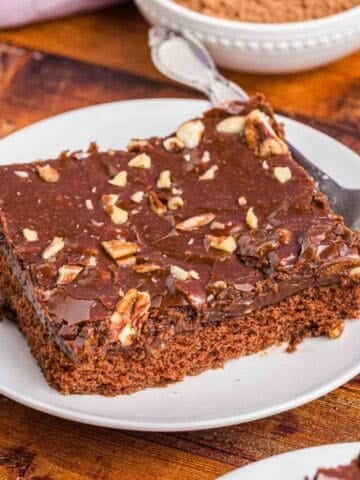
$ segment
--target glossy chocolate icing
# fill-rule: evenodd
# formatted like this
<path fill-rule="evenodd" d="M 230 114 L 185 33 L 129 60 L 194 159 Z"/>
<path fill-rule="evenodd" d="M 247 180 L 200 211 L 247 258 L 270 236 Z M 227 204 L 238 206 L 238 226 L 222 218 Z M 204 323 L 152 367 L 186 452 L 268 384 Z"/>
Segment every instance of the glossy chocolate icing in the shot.
<path fill-rule="evenodd" d="M 152 138 L 127 151 L 99 152 L 93 145 L 87 154 L 66 152 L 50 162 L 59 174 L 59 181 L 49 182 L 41 178 L 35 166 L 49 162 L 5 166 L 0 169 L 0 211 L 3 235 L 2 245 L 7 258 L 42 320 L 46 322 L 59 344 L 70 356 L 76 356 L 97 330 L 101 332 L 103 345 L 114 347 L 114 340 L 108 334 L 110 318 L 121 295 L 133 288 L 150 293 L 151 307 L 147 323 L 142 330 L 144 335 L 165 337 L 176 332 L 222 321 L 277 302 L 294 293 L 312 286 L 339 283 L 355 265 L 360 263 L 357 235 L 344 226 L 342 219 L 330 211 L 326 198 L 316 190 L 310 177 L 287 153 L 259 156 L 241 134 L 227 134 L 217 131 L 218 122 L 232 115 L 243 116 L 256 109 L 263 111 L 270 119 L 273 113 L 260 96 L 247 103 L 237 102 L 206 112 L 200 121 L 205 127 L 199 146 L 166 150 L 161 138 Z M 160 267 L 150 273 L 138 273 L 131 264 L 119 266 L 102 247 L 102 242 L 120 238 L 137 245 L 136 264 L 150 263 Z M 104 205 L 104 195 L 118 195 L 116 206 L 128 212 L 128 222 L 115 225 Z M 164 206 L 172 196 L 181 197 L 184 206 L 158 215 L 149 202 L 149 192 L 154 192 Z M 191 231 L 180 230 L 177 225 L 188 218 L 209 213 L 214 214 L 214 221 Z M 59 269 L 68 264 L 83 266 L 81 273 L 70 283 L 58 285 Z M 209 235 L 217 237 L 230 237 L 235 240 L 236 249 L 231 253 L 212 248 Z M 64 238 L 64 248 L 48 261 L 41 255 L 54 237 Z M 127 164 L 140 153 L 146 153 L 151 159 L 151 168 L 133 168 Z M 274 167 L 289 167 L 292 178 L 282 184 L 274 174 Z M 169 169 L 171 176 L 171 188 L 159 188 L 157 184 L 160 173 Z M 120 171 L 127 171 L 126 186 L 118 186 L 108 182 Z M 195 273 L 187 279 L 178 278 L 170 272 L 173 265 Z M 246 216 L 251 207 L 256 216 L 257 228 L 250 228 Z M 36 232 L 38 240 L 27 241 L 22 230 L 26 228 Z M 200 177 L 215 165 L 214 179 L 200 181 Z M 145 193 L 139 204 L 131 200 L 132 195 L 140 191 Z M 266 139 L 267 131 L 259 128 L 256 141 Z M 282 139 L 282 128 L 271 120 L 274 131 Z M 186 323 L 179 313 L 185 311 L 188 316 Z"/>

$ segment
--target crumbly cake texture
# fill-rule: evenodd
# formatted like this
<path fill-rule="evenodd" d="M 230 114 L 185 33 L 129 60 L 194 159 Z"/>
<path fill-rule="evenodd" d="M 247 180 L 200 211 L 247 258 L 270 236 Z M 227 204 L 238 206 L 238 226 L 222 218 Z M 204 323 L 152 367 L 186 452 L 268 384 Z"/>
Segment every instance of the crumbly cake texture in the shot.
<path fill-rule="evenodd" d="M 65 393 L 96 393 L 114 395 L 179 380 L 185 376 L 223 365 L 226 360 L 249 354 L 286 341 L 292 350 L 304 337 L 326 335 L 334 339 L 342 333 L 344 319 L 356 317 L 359 308 L 360 276 L 359 238 L 329 208 L 326 198 L 315 190 L 312 180 L 292 158 L 285 141 L 282 127 L 275 122 L 271 109 L 260 95 L 247 102 L 233 102 L 207 112 L 200 118 L 185 122 L 170 137 L 131 141 L 126 151 L 100 152 L 93 144 L 87 152 L 63 153 L 56 160 L 0 167 L 0 215 L 1 223 L 0 258 L 0 288 L 4 307 L 13 313 L 50 385 Z"/>
<path fill-rule="evenodd" d="M 261 23 L 279 23 L 305 21 L 329 16 L 342 12 L 360 5 L 359 0 L 251 0 L 173 0 L 178 4 L 203 14 L 238 21 Z"/>

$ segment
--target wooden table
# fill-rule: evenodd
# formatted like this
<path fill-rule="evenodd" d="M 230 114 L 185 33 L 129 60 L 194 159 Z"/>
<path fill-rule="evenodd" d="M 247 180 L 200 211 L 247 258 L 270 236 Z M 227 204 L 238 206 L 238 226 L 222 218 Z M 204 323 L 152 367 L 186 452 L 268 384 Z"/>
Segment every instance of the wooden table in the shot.
<path fill-rule="evenodd" d="M 339 389 L 305 406 L 267 419 L 233 427 L 190 433 L 158 434 L 115 431 L 72 423 L 37 412 L 0 397 L 0 479 L 64 480 L 83 479 L 212 479 L 237 467 L 268 456 L 295 449 L 328 443 L 360 440 L 360 376 Z M 176 85 L 159 74 L 151 64 L 147 47 L 147 26 L 131 4 L 100 12 L 0 33 L 0 136 L 45 117 L 74 108 L 96 103 L 122 99 L 149 97 L 195 97 L 194 92 Z M 224 72 L 251 92 L 264 91 L 277 110 L 330 134 L 360 153 L 360 52 L 339 62 L 312 72 L 282 76 L 258 76 L 228 72 Z"/>

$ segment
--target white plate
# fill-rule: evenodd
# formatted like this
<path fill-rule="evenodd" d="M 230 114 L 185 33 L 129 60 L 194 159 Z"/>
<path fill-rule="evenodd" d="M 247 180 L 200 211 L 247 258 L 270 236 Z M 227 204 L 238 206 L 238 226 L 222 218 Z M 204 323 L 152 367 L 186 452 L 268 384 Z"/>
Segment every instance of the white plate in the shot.
<path fill-rule="evenodd" d="M 224 369 L 206 372 L 199 376 L 186 378 L 183 382 L 171 385 L 166 388 L 150 389 L 128 396 L 105 398 L 98 396 L 63 396 L 48 387 L 26 346 L 25 340 L 14 325 L 6 321 L 0 324 L 0 392 L 23 404 L 61 417 L 86 423 L 116 428 L 155 431 L 173 431 L 203 429 L 240 423 L 261 418 L 296 407 L 319 397 L 343 384 L 360 372 L 360 322 L 349 321 L 342 337 L 335 341 L 323 338 L 304 341 L 293 355 L 285 353 L 282 347 L 268 352 L 228 362 Z M 45 120 L 19 131 L 0 141 L 0 160 L 2 164 L 52 157 L 65 148 L 86 148 L 90 141 L 96 139 L 102 148 L 123 147 L 131 136 L 142 137 L 168 133 L 184 120 L 200 113 L 209 105 L 205 101 L 164 99 L 118 102 L 81 109 Z M 285 119 L 289 139 L 329 173 L 348 186 L 360 186 L 360 161 L 356 154 L 327 136 L 292 120 Z"/>
<path fill-rule="evenodd" d="M 347 465 L 359 455 L 360 451 L 360 442 L 335 444 L 316 447 L 299 450 L 271 457 L 266 459 L 241 468 L 227 474 L 217 480 L 258 480 L 262 479 L 271 480 L 304 480 L 307 475 L 311 480 L 319 468 L 335 468 L 341 465 Z"/>

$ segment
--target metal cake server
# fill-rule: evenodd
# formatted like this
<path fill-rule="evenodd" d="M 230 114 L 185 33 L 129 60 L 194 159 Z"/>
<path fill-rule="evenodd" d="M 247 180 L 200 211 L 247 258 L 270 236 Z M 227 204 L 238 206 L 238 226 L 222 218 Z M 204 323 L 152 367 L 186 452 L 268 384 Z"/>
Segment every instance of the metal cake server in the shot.
<path fill-rule="evenodd" d="M 203 92 L 213 105 L 236 99 L 245 100 L 249 98 L 246 92 L 239 86 L 228 80 L 219 73 L 210 55 L 203 45 L 192 35 L 172 31 L 163 27 L 152 27 L 149 32 L 149 42 L 153 62 L 159 71 L 169 78 Z M 298 163 L 302 165 L 313 178 L 318 189 L 327 195 L 332 209 L 338 214 L 343 216 L 346 224 L 356 230 L 360 230 L 360 189 L 352 189 L 344 188 L 315 165 L 293 146 L 288 144 L 293 156 Z"/>

